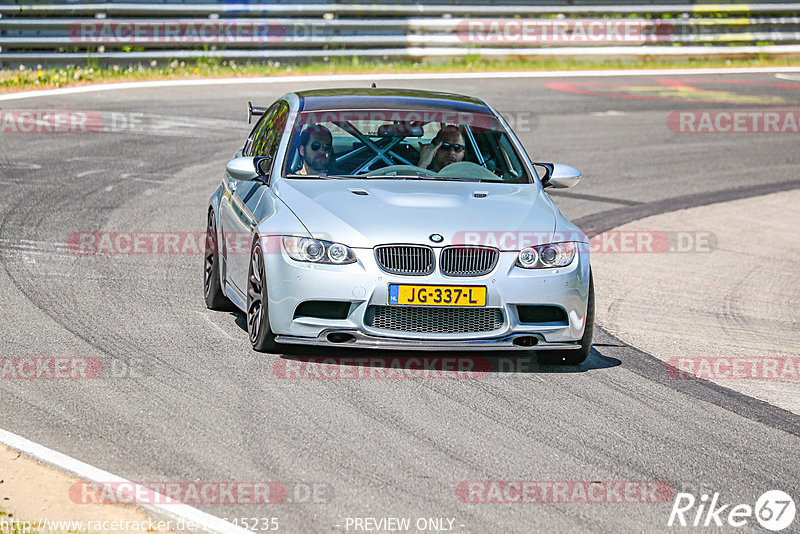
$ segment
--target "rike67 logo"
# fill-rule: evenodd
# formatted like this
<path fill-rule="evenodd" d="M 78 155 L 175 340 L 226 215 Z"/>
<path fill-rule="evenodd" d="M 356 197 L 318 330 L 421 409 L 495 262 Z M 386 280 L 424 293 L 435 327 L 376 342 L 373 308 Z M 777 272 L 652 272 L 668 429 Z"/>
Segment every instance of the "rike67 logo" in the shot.
<path fill-rule="evenodd" d="M 677 493 L 667 524 L 668 527 L 678 526 L 683 527 L 743 527 L 752 524 L 753 517 L 764 528 L 770 531 L 776 532 L 784 530 L 793 523 L 796 513 L 796 505 L 791 496 L 781 490 L 770 490 L 761 495 L 756 501 L 754 506 L 747 504 L 724 504 L 720 499 L 720 493 L 716 492 L 711 496 L 703 493 L 698 500 L 692 493 Z"/>

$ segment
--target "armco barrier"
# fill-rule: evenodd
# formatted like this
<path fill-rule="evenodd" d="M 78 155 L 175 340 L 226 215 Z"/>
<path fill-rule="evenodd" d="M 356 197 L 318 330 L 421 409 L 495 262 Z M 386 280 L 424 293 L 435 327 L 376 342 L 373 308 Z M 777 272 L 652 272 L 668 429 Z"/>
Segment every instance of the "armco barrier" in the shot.
<path fill-rule="evenodd" d="M 383 57 L 452 57 L 469 54 L 484 56 L 696 56 L 770 54 L 775 55 L 800 54 L 800 3 L 786 1 L 737 3 L 671 2 L 569 2 L 565 0 L 534 4 L 515 1 L 452 4 L 439 0 L 415 4 L 396 1 L 368 4 L 317 1 L 308 3 L 160 2 L 139 1 L 123 2 L 22 2 L 0 5 L 0 65 L 66 63 L 82 64 L 90 57 L 101 62 L 128 63 L 156 60 L 210 57 L 245 60 L 289 59 L 294 60 L 348 56 Z"/>

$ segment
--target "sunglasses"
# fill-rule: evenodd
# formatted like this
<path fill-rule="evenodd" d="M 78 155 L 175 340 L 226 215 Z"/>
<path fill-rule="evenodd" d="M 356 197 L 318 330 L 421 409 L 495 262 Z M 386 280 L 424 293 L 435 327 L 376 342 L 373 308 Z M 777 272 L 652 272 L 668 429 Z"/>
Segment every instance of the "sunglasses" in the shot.
<path fill-rule="evenodd" d="M 450 149 L 451 148 L 457 153 L 463 152 L 465 150 L 465 146 L 461 144 L 453 144 L 445 142 L 443 142 L 440 147 L 442 149 L 446 151 Z"/>
<path fill-rule="evenodd" d="M 332 150 L 332 145 L 330 144 L 324 144 L 324 145 L 318 142 L 314 142 L 310 144 L 310 146 L 311 150 L 316 152 L 320 150 L 320 148 L 324 149 L 324 151 L 329 152 L 333 151 Z"/>

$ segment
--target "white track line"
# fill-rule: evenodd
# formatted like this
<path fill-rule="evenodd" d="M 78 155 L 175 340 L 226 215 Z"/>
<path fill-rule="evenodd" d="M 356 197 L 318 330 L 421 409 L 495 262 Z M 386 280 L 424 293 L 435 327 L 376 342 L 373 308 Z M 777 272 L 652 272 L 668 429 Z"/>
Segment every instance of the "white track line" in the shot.
<path fill-rule="evenodd" d="M 200 315 L 204 320 L 218 331 L 229 339 L 234 340 L 236 339 L 228 333 L 223 329 L 211 320 L 208 315 L 203 312 L 198 311 L 194 310 L 194 313 Z"/>
<path fill-rule="evenodd" d="M 0 442 L 7 446 L 39 461 L 52 466 L 90 482 L 104 482 L 130 484 L 135 485 L 136 495 L 140 490 L 147 494 L 152 495 L 156 492 L 148 488 L 142 487 L 122 478 L 82 462 L 0 428 Z M 193 522 L 206 532 L 226 534 L 253 534 L 249 530 L 239 527 L 212 515 L 185 504 L 170 504 L 166 505 L 152 504 L 139 504 L 138 507 L 160 516 L 167 516 L 174 521 Z M 163 500 L 168 502 L 166 496 Z"/>
<path fill-rule="evenodd" d="M 186 86 L 315 83 L 335 81 L 350 81 L 357 82 L 419 80 L 484 79 L 580 77 L 609 77 L 685 75 L 733 74 L 778 73 L 800 73 L 800 67 L 787 66 L 782 67 L 722 68 L 668 69 L 552 71 L 493 72 L 441 73 L 373 74 L 276 76 L 269 77 L 235 78 L 219 78 L 188 80 L 170 80 L 100 84 L 58 89 L 0 94 L 0 101 L 4 101 L 51 96 L 58 96 L 102 91 Z"/>

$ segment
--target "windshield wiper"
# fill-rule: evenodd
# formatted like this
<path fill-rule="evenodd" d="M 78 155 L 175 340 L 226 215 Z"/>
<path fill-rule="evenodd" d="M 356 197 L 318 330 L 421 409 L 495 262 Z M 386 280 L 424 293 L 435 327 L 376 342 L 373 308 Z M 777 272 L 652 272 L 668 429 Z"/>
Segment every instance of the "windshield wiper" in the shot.
<path fill-rule="evenodd" d="M 408 180 L 452 181 L 467 182 L 494 182 L 489 180 L 466 178 L 450 177 L 446 177 L 422 173 L 413 174 L 387 175 L 376 174 L 372 175 L 366 174 L 362 175 L 344 174 L 328 174 L 323 172 L 318 175 L 288 174 L 285 178 L 293 178 L 346 179 L 385 179 Z"/>
<path fill-rule="evenodd" d="M 361 176 L 353 175 L 348 175 L 328 174 L 324 172 L 318 175 L 294 174 L 289 174 L 284 177 L 289 178 L 295 178 L 314 179 L 318 178 L 321 179 L 348 179 L 361 178 Z"/>
<path fill-rule="evenodd" d="M 444 181 L 449 181 L 472 182 L 483 182 L 487 180 L 471 178 L 446 177 L 436 177 L 433 179 Z"/>
<path fill-rule="evenodd" d="M 429 180 L 434 179 L 434 177 L 426 174 L 422 174 L 404 175 L 402 174 L 398 175 L 388 174 L 383 175 L 368 175 L 364 178 L 375 179 L 388 179 L 411 180 Z"/>
<path fill-rule="evenodd" d="M 379 179 L 383 178 L 390 179 L 415 180 L 449 181 L 470 182 L 490 182 L 490 180 L 441 176 L 435 174 L 417 173 L 416 174 L 384 175 L 371 175 L 361 176 L 362 178 Z"/>
<path fill-rule="evenodd" d="M 326 172 L 324 172 L 319 175 L 320 178 L 329 179 L 350 179 L 361 178 L 357 175 L 335 174 L 329 174 Z"/>

